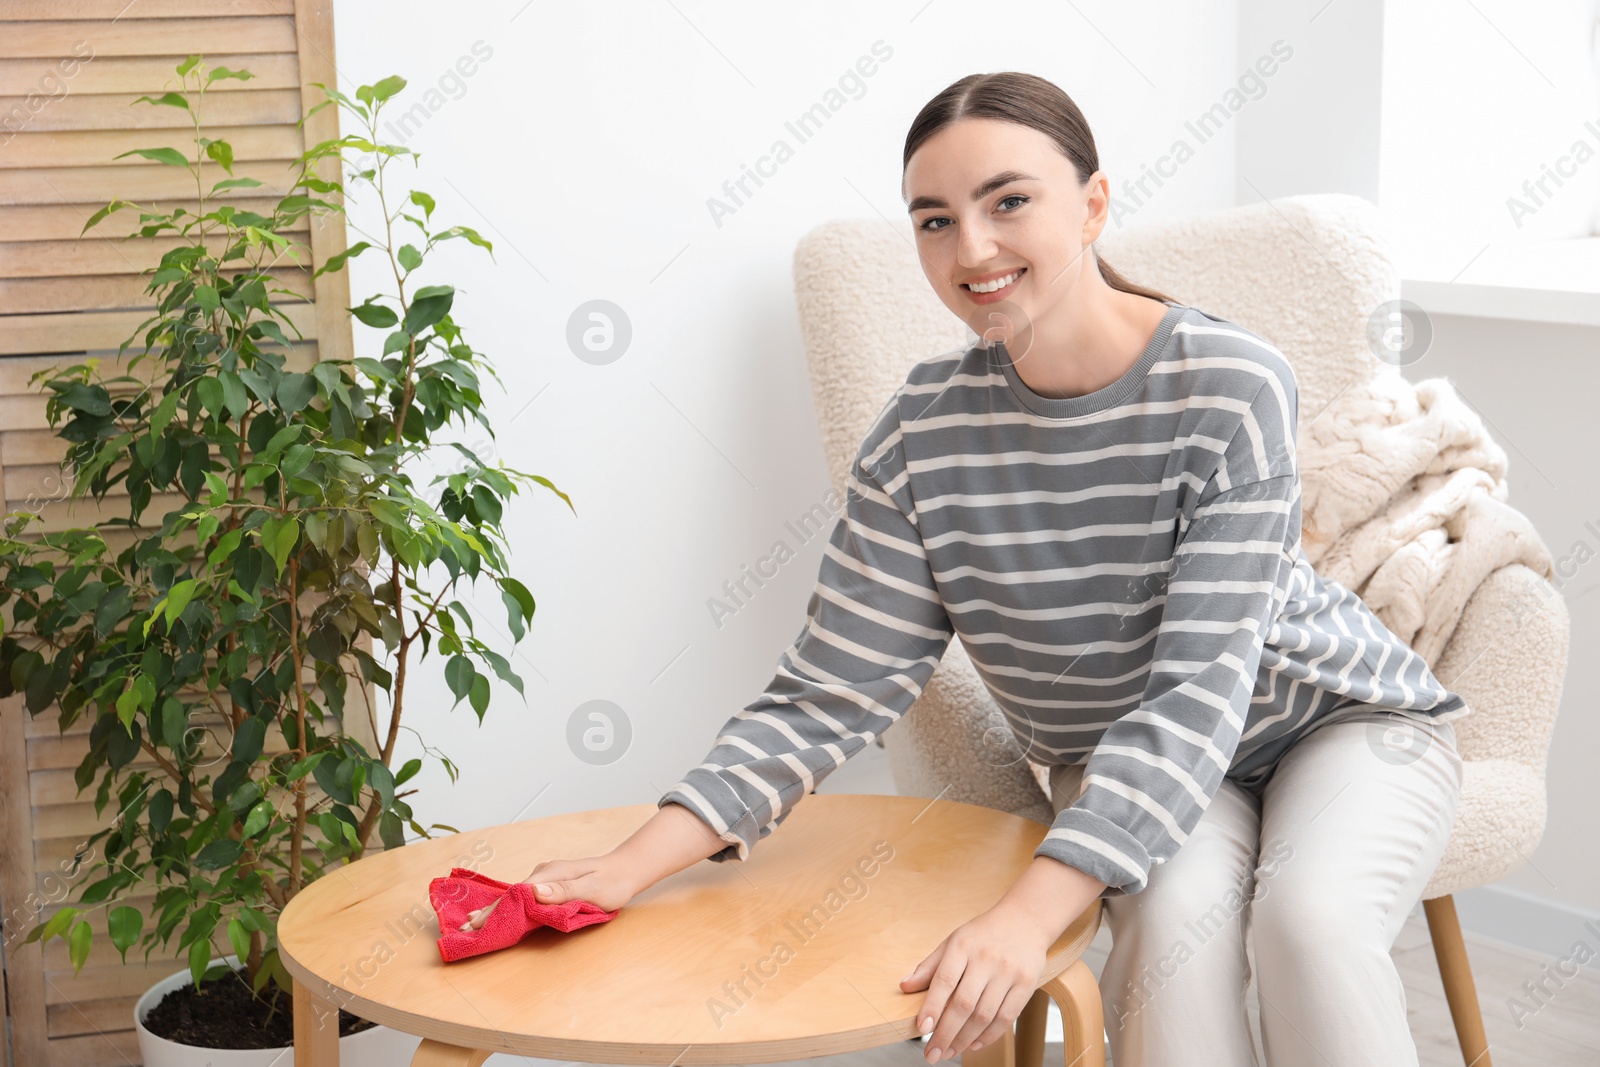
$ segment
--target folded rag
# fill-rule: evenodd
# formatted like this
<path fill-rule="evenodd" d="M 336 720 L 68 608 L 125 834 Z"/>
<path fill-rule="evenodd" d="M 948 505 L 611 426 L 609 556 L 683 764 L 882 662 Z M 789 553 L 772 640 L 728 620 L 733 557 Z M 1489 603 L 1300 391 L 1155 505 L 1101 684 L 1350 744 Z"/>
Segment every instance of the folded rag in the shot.
<path fill-rule="evenodd" d="M 429 896 L 443 933 L 437 942 L 443 961 L 448 962 L 505 948 L 518 943 L 526 934 L 544 925 L 565 932 L 614 919 L 619 911 L 607 911 L 586 900 L 571 900 L 557 904 L 542 903 L 536 899 L 533 886 L 525 882 L 506 883 L 468 869 L 455 867 L 447 877 L 436 877 L 429 882 Z M 478 930 L 460 930 L 471 912 L 496 901 L 500 901 Z"/>

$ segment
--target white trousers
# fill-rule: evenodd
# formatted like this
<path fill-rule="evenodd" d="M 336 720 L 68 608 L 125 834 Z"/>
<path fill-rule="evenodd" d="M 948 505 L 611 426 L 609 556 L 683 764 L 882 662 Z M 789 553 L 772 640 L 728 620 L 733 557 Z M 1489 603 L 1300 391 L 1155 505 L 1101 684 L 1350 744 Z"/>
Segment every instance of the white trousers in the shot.
<path fill-rule="evenodd" d="M 1292 745 L 1258 796 L 1226 778 L 1191 834 L 1171 860 L 1152 869 L 1144 891 L 1102 899 L 1113 943 L 1099 983 L 1114 1067 L 1261 1067 L 1248 1024 L 1246 997 L 1257 998 L 1263 1051 L 1269 1067 L 1414 1067 L 1419 1060 L 1408 1026 L 1404 988 L 1389 951 L 1443 853 L 1454 819 L 1463 774 L 1452 725 L 1364 704 L 1337 709 Z M 1079 795 L 1083 766 L 1055 766 L 1051 771 L 1053 805 L 1058 812 Z M 1247 934 L 1254 954 L 1253 973 L 1246 953 Z"/>

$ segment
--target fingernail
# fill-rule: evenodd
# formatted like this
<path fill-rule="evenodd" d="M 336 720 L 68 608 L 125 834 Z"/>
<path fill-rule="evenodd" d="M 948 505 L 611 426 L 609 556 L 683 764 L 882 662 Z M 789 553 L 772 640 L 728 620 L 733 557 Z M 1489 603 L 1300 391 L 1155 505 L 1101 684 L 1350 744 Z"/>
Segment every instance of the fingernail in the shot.
<path fill-rule="evenodd" d="M 975 1040 L 969 1047 L 971 1049 L 976 1049 L 982 1046 L 983 1042 Z"/>
<path fill-rule="evenodd" d="M 939 1062 L 941 1050 L 936 1048 L 931 1051 L 928 1062 L 931 1064 Z"/>
<path fill-rule="evenodd" d="M 933 1029 L 934 1021 L 931 1015 L 922 1017 L 919 1026 L 919 1031 L 923 1034 L 927 1034 Z"/>
<path fill-rule="evenodd" d="M 540 895 L 550 895 L 551 891 L 547 885 L 541 884 L 535 884 L 536 892 Z"/>

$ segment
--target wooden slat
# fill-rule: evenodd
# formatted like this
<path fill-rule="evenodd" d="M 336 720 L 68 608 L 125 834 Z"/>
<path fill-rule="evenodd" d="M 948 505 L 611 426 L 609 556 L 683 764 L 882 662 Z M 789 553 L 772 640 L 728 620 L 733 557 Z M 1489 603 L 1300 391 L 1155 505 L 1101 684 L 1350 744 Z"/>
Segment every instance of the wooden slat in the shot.
<path fill-rule="evenodd" d="M 24 538 L 127 516 L 127 497 L 120 487 L 103 502 L 69 500 L 61 461 L 67 446 L 45 420 L 45 399 L 30 375 L 98 358 L 100 378 L 130 373 L 147 380 L 165 369 L 152 360 L 130 371 L 115 351 L 149 314 L 148 271 L 175 242 L 169 238 L 122 240 L 138 227 L 137 208 L 113 214 L 85 238 L 82 223 L 114 196 L 166 212 L 177 203 L 195 211 L 193 175 L 137 157 L 111 158 L 134 148 L 165 146 L 190 154 L 192 139 L 183 111 L 133 102 L 180 86 L 173 68 L 189 54 L 202 53 L 208 65 L 250 70 L 254 78 L 213 83 L 203 115 L 205 134 L 231 142 L 237 162 L 232 176 L 256 178 L 262 187 L 225 191 L 219 200 L 266 214 L 300 174 L 297 158 L 309 144 L 338 136 L 338 108 L 323 108 L 301 130 L 296 124 L 324 95 L 307 83 L 336 81 L 331 0 L 0 0 L 0 236 L 0 434 L 0 509 L 38 512 Z M 169 946 L 156 946 L 147 965 L 139 948 L 125 962 L 99 930 L 84 970 L 74 977 L 66 942 L 20 947 L 6 953 L 3 990 L 17 1063 L 33 1067 L 118 1067 L 139 1062 L 131 1005 L 157 978 L 184 969 Z M 41 920 L 71 896 L 41 906 L 47 888 L 62 886 L 60 863 L 116 814 L 94 812 L 95 783 L 80 795 L 74 773 L 87 751 L 90 714 L 62 736 L 55 707 L 29 717 L 17 695 L 0 712 L 0 906 L 33 896 Z M 309 340 L 290 346 L 288 364 L 305 371 L 319 358 L 347 358 L 351 355 L 348 280 L 344 271 L 312 282 L 309 269 L 284 258 L 274 270 L 280 305 Z M 346 246 L 343 219 L 301 222 L 293 232 L 304 262 L 324 260 Z M 151 500 L 138 531 L 111 526 L 100 533 L 115 550 L 155 532 L 163 515 L 186 500 L 166 492 Z M 353 675 L 345 731 L 375 749 L 371 689 Z M 201 177 L 207 188 L 230 175 L 208 162 Z M 116 902 L 148 909 L 154 887 Z M 327 160 L 318 173 L 341 181 L 337 160 Z M 286 748 L 269 730 L 268 752 Z M 363 634 L 357 645 L 370 653 L 374 643 Z M 79 882 L 105 873 L 85 870 Z"/>
<path fill-rule="evenodd" d="M 186 56 L 170 51 L 166 55 L 118 57 L 98 54 L 86 60 L 70 59 L 42 60 L 13 58 L 8 48 L 6 58 L 0 58 L 0 96 L 15 97 L 60 97 L 64 87 L 70 94 L 103 94 L 158 95 L 167 88 L 177 88 L 175 69 Z M 293 53 L 269 54 L 252 48 L 250 52 L 229 54 L 208 53 L 205 60 L 209 66 L 248 71 L 254 76 L 248 80 L 224 79 L 214 82 L 206 91 L 226 94 L 288 88 L 299 90 L 298 61 Z"/>
<path fill-rule="evenodd" d="M 109 1031 L 116 1031 L 130 1028 L 135 1006 L 141 994 L 61 1005 L 48 1005 L 47 1010 L 48 1030 L 53 1044 L 58 1044 L 65 1038 L 90 1037 Z M 143 960 L 143 949 L 136 946 L 129 950 L 129 960 Z M 185 969 L 185 963 L 170 961 L 170 974 Z M 158 953 L 152 952 L 152 960 L 161 958 Z M 126 1067 L 122 1061 L 114 1061 L 120 1067 Z"/>
<path fill-rule="evenodd" d="M 139 101 L 140 96 L 160 93 L 72 95 L 53 99 L 42 93 L 32 97 L 0 97 L 0 122 L 10 115 L 12 132 L 78 131 L 192 129 L 190 112 L 179 108 Z M 300 117 L 299 95 L 295 90 L 281 89 L 221 93 L 213 96 L 209 90 L 204 98 L 202 119 L 206 126 L 255 126 L 277 124 L 293 127 Z"/>
<path fill-rule="evenodd" d="M 101 56 L 167 55 L 173 51 L 174 41 L 181 41 L 186 53 L 212 54 L 249 52 L 292 53 L 296 51 L 295 23 L 291 17 L 265 16 L 257 17 L 207 17 L 109 22 L 98 20 L 49 20 L 14 22 L 6 26 L 6 54 L 19 58 L 53 58 L 80 55 L 74 48 L 85 41 L 94 51 L 89 66 Z M 208 60 L 208 65 L 222 65 L 217 61 Z"/>
<path fill-rule="evenodd" d="M 33 910 L 27 903 L 34 892 L 32 807 L 23 784 L 29 775 L 28 746 L 23 736 L 23 701 L 20 695 L 0 698 L 0 897 L 6 901 L 8 915 Z M 4 963 L 7 974 L 7 1008 L 11 1021 L 11 1052 L 18 1064 L 30 1066 L 49 1062 L 49 1040 L 42 1024 L 46 1008 L 42 955 L 36 942 L 28 946 L 8 947 Z"/>
<path fill-rule="evenodd" d="M 256 16 L 288 13 L 288 0 L 137 0 L 136 4 L 127 0 L 8 0 L 0 9 L 0 22 L 54 19 L 88 20 L 177 18 L 211 16 Z"/>
<path fill-rule="evenodd" d="M 150 306 L 151 297 L 144 291 L 149 279 L 144 274 L 108 274 L 8 279 L 0 279 L 0 306 L 13 314 L 138 308 Z M 309 300 L 312 293 L 309 270 L 291 267 L 267 271 L 270 277 L 269 290 L 285 289 L 298 300 Z M 291 298 L 272 291 L 272 299 L 287 301 Z M 227 270 L 220 272 L 227 277 L 235 277 L 240 271 Z"/>
<path fill-rule="evenodd" d="M 137 274 L 155 270 L 166 253 L 174 249 L 201 243 L 198 239 L 154 237 L 121 239 L 87 238 L 80 241 L 43 241 L 0 243 L 0 273 L 9 278 L 39 278 L 73 275 Z M 305 244 L 290 238 L 288 248 L 266 252 L 260 260 L 262 267 L 303 268 L 311 262 L 311 251 Z M 203 242 L 214 258 L 221 256 L 230 245 L 223 235 L 206 238 Z M 250 260 L 234 263 L 254 263 L 259 253 L 247 251 Z"/>
<path fill-rule="evenodd" d="M 80 353 L 45 355 L 14 355 L 0 361 L 0 398 L 35 401 L 43 412 L 44 399 L 41 393 L 42 383 L 32 384 L 30 380 L 37 372 L 49 369 L 62 369 L 84 362 L 89 357 L 102 359 L 98 369 L 103 377 L 116 377 L 130 374 L 148 383 L 157 372 L 157 362 L 147 360 L 130 370 L 126 362 L 115 359 L 115 350 L 107 353 Z M 304 372 L 308 371 L 318 358 L 314 345 L 294 345 L 287 354 L 286 368 Z M 0 422 L 9 429 L 33 429 L 33 424 L 26 427 L 11 422 Z M 41 421 L 37 427 L 49 425 Z"/>
<path fill-rule="evenodd" d="M 93 349 L 117 349 L 150 314 L 144 311 L 107 311 L 7 316 L 0 337 L 0 355 L 79 351 Z M 314 304 L 286 303 L 281 306 L 286 318 L 308 339 L 315 339 L 317 324 Z M 284 333 L 294 340 L 294 332 L 286 329 Z"/>
<path fill-rule="evenodd" d="M 136 1033 L 130 1021 L 126 1030 L 108 1030 L 101 1034 L 67 1037 L 49 1041 L 47 1049 L 40 1060 L 30 1062 L 27 1067 L 79 1067 L 129 1067 L 142 1062 Z"/>
<path fill-rule="evenodd" d="M 194 238 L 158 237 L 86 238 L 77 242 L 0 242 L 0 278 L 51 278 L 79 274 L 141 274 L 158 266 L 167 252 L 199 243 Z M 310 262 L 310 249 L 292 239 L 287 249 L 270 251 L 261 261 L 261 267 L 306 267 Z M 205 245 L 213 256 L 221 256 L 230 244 L 219 235 L 206 239 Z M 246 261 L 231 261 L 243 266 Z"/>
<path fill-rule="evenodd" d="M 116 198 L 142 203 L 157 198 L 174 198 L 195 195 L 193 172 L 170 166 L 119 165 L 43 168 L 32 170 L 0 170 L 0 205 L 83 203 L 105 204 Z M 298 165 L 290 167 L 281 161 L 248 161 L 234 165 L 233 176 L 255 178 L 263 185 L 247 189 L 224 189 L 217 198 L 232 201 L 234 194 L 281 197 L 292 191 L 300 173 Z M 202 167 L 202 180 L 208 190 L 230 176 L 218 166 L 209 163 Z"/>
<path fill-rule="evenodd" d="M 6 152 L 0 152 L 0 168 L 29 170 L 41 166 L 93 166 L 102 163 L 112 166 L 171 166 L 134 155 L 122 159 L 117 156 L 135 149 L 175 149 L 192 163 L 195 157 L 194 130 L 61 130 L 18 134 L 6 142 Z M 291 160 L 301 154 L 301 136 L 294 126 L 212 126 L 204 134 L 215 141 L 226 141 L 233 150 L 235 163 L 247 160 Z M 207 162 L 201 177 L 209 185 L 228 177 L 221 166 Z M 181 168 L 172 168 L 185 176 L 194 190 L 194 178 Z"/>
<path fill-rule="evenodd" d="M 127 151 L 152 148 L 172 148 L 191 162 L 197 157 L 192 128 L 151 130 L 69 130 L 18 133 L 7 141 L 5 151 L 0 153 L 0 169 L 85 166 L 111 163 Z M 293 126 L 221 126 L 208 120 L 202 134 L 213 140 L 225 140 L 234 151 L 234 161 L 293 160 L 303 151 L 299 131 Z M 171 166 L 136 155 L 122 160 L 133 165 L 152 167 Z"/>
<path fill-rule="evenodd" d="M 337 86 L 339 77 L 335 65 L 333 13 L 332 0 L 296 0 L 296 19 L 299 30 L 299 58 L 302 105 L 308 111 L 325 97 L 314 83 Z M 324 359 L 347 360 L 353 358 L 353 337 L 346 308 L 351 304 L 349 269 L 326 273 L 316 279 L 314 302 L 321 322 L 318 331 Z M 318 214 L 312 218 L 310 235 L 316 263 L 323 263 L 348 246 L 343 214 Z M 327 106 L 306 118 L 304 127 L 307 146 L 340 137 L 338 106 Z M 342 182 L 338 158 L 329 155 L 318 162 L 317 172 L 325 181 Z"/>
<path fill-rule="evenodd" d="M 0 207 L 0 233 L 6 241 L 22 243 L 45 240 L 77 240 L 81 238 L 118 239 L 137 234 L 141 227 L 140 216 L 143 212 L 168 214 L 180 207 L 192 214 L 198 214 L 199 204 L 193 196 L 172 199 L 142 202 L 136 207 L 124 208 L 107 216 L 85 233 L 84 226 L 94 214 L 105 206 L 104 202 L 76 204 L 58 203 Z M 257 196 L 208 201 L 206 208 L 208 212 L 225 205 L 240 211 L 270 214 L 281 198 Z M 284 233 L 304 233 L 308 227 L 303 216 L 294 222 Z"/>

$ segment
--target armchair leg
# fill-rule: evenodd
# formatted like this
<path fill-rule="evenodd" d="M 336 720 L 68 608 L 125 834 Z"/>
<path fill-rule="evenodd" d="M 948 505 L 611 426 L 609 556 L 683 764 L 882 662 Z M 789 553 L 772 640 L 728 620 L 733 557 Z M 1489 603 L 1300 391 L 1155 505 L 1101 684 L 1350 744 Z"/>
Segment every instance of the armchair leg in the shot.
<path fill-rule="evenodd" d="M 1453 898 L 1448 895 L 1422 901 L 1444 988 L 1466 1067 L 1491 1067 L 1491 1061 L 1479 1002 Z"/>

